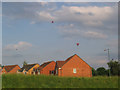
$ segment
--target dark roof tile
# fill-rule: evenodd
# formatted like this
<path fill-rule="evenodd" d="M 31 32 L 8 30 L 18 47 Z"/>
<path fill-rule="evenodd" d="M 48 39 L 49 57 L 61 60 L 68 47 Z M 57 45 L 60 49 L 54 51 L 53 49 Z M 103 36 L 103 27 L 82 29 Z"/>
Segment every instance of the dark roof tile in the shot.
<path fill-rule="evenodd" d="M 22 72 L 23 70 L 27 71 L 33 67 L 33 66 L 37 64 L 28 64 L 24 66 L 18 71 Z"/>
<path fill-rule="evenodd" d="M 65 62 L 66 61 L 56 61 L 57 68 L 60 68 Z"/>
<path fill-rule="evenodd" d="M 39 70 L 43 68 L 47 65 L 53 61 L 48 61 L 50 62 L 46 62 L 40 65 L 39 69 L 38 67 Z"/>
<path fill-rule="evenodd" d="M 68 58 L 64 61 L 56 61 L 56 65 L 58 69 L 59 68 L 62 67 L 65 63 L 69 61 L 72 57 L 76 55 L 77 54 L 73 55 Z"/>
<path fill-rule="evenodd" d="M 4 69 L 8 72 L 12 70 L 14 67 L 19 66 L 17 65 L 7 65 L 9 66 L 4 66 L 3 69 Z"/>

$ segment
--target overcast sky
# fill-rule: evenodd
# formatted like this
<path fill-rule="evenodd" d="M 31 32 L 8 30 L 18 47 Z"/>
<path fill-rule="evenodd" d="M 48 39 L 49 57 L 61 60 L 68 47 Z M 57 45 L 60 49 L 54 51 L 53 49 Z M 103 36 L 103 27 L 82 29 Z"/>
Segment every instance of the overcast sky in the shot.
<path fill-rule="evenodd" d="M 0 64 L 2 64 L 2 3 L 0 1 Z"/>
<path fill-rule="evenodd" d="M 118 59 L 118 10 L 117 3 L 67 3 L 69 2 L 63 3 L 42 2 L 30 3 L 29 2 L 23 3 L 14 3 L 4 2 L 2 5 L 2 16 L 3 22 L 2 20 L 3 27 L 2 25 L 3 34 L 2 32 L 3 38 L 3 62 L 2 60 L 3 65 L 14 64 L 19 64 L 21 67 L 24 60 L 28 62 L 29 63 L 37 63 L 41 64 L 44 62 L 54 60 L 54 61 L 59 60 L 65 60 L 72 55 L 77 54 L 92 67 L 96 68 L 99 67 L 103 66 L 107 69 L 107 52 L 104 52 L 105 47 L 110 49 L 110 57 L 115 60 Z M 76 43 L 80 43 L 79 47 L 78 45 L 77 47 Z M 55 21 L 52 24 L 51 21 Z"/>

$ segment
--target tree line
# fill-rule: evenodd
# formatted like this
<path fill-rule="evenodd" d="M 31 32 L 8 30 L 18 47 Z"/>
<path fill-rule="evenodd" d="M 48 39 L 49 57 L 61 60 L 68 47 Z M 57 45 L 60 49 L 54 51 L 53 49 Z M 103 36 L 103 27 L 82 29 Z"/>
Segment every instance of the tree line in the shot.
<path fill-rule="evenodd" d="M 120 62 L 119 61 L 115 61 L 111 60 L 111 61 L 107 63 L 107 64 L 109 68 L 110 69 L 105 69 L 104 67 L 100 67 L 95 70 L 96 69 L 92 68 L 92 75 L 95 76 L 120 76 Z"/>

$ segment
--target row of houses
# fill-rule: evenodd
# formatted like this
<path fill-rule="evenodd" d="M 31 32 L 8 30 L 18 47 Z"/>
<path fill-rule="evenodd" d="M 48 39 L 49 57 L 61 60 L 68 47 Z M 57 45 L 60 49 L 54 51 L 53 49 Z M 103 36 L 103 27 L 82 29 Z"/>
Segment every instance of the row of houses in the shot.
<path fill-rule="evenodd" d="M 64 61 L 52 61 L 46 62 L 40 65 L 38 63 L 32 64 L 28 64 L 24 66 L 21 68 L 17 65 L 10 65 L 2 67 L 1 72 L 2 73 L 19 73 L 26 74 L 41 75 L 39 74 L 46 75 L 52 75 L 63 76 L 67 76 L 82 77 L 92 77 L 92 68 L 83 60 L 76 54 L 68 58 Z"/>

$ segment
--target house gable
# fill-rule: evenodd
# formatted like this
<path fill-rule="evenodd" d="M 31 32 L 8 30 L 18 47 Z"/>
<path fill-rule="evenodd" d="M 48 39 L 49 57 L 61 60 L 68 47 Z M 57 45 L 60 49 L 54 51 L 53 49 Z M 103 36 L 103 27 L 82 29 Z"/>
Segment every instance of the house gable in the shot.
<path fill-rule="evenodd" d="M 52 70 L 54 74 L 54 72 L 56 63 L 53 61 L 49 62 L 50 63 L 45 62 L 48 63 L 44 66 L 43 67 L 43 68 L 38 69 L 40 70 L 40 74 L 49 75 L 52 73 Z M 42 65 L 43 65 L 43 64 L 42 63 Z"/>
<path fill-rule="evenodd" d="M 2 70 L 2 73 L 7 73 L 7 72 L 4 67 Z"/>
<path fill-rule="evenodd" d="M 22 67 L 19 71 L 20 72 L 28 74 L 32 74 L 34 68 L 35 69 L 36 69 L 40 66 L 37 62 L 36 64 L 28 64 Z"/>
<path fill-rule="evenodd" d="M 56 68 L 61 68 L 65 62 L 66 61 L 56 61 Z"/>
<path fill-rule="evenodd" d="M 74 58 L 76 57 L 78 59 L 82 61 L 80 62 L 83 62 L 87 64 L 90 68 L 93 68 L 89 66 L 91 65 L 89 65 L 82 59 L 76 54 L 72 56 L 65 60 L 65 61 L 62 66 L 61 64 L 61 68 L 62 67 L 68 62 Z"/>
<path fill-rule="evenodd" d="M 33 70 L 34 68 L 35 70 L 41 65 L 37 64 L 35 65 L 28 70 L 28 72 L 30 75 Z"/>
<path fill-rule="evenodd" d="M 2 67 L 0 65 L 0 75 L 2 72 Z"/>
<path fill-rule="evenodd" d="M 10 71 L 8 72 L 11 73 L 17 73 L 17 72 L 20 68 L 18 65 L 16 66 Z"/>
<path fill-rule="evenodd" d="M 28 64 L 22 67 L 19 71 L 22 72 L 25 70 L 26 71 L 28 71 L 38 63 L 35 64 Z M 38 64 L 38 65 L 39 65 L 40 64 Z"/>
<path fill-rule="evenodd" d="M 7 65 L 9 66 L 4 66 L 2 72 L 5 73 L 13 73 L 17 72 L 18 68 L 19 69 L 21 68 L 17 65 Z"/>
<path fill-rule="evenodd" d="M 48 61 L 50 62 L 46 62 L 39 66 L 41 67 L 37 68 L 40 70 L 42 69 L 52 62 L 54 61 Z"/>
<path fill-rule="evenodd" d="M 72 63 L 72 66 L 76 67 L 74 66 L 78 65 L 77 66 L 82 64 L 83 65 L 91 68 L 86 62 L 82 60 L 79 56 L 75 54 L 73 57 L 66 62 L 64 64 L 61 68 L 65 66 L 66 65 L 68 64 L 66 63 Z"/>
<path fill-rule="evenodd" d="M 74 76 L 81 77 L 79 76 L 84 77 L 91 77 L 91 67 L 77 55 L 76 54 L 66 60 L 64 64 L 62 65 L 60 70 L 58 71 L 60 76 Z"/>

